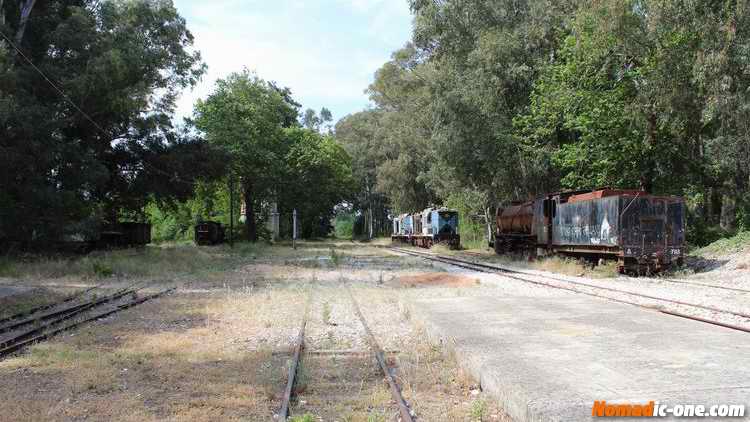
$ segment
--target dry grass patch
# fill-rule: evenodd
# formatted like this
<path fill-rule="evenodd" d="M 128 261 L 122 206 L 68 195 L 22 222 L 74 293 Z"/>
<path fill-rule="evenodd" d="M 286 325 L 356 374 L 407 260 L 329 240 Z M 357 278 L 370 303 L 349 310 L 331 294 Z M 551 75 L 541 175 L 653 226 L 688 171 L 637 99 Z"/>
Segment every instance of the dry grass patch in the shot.
<path fill-rule="evenodd" d="M 554 256 L 536 260 L 531 264 L 531 268 L 551 272 L 568 275 L 592 278 L 608 278 L 617 277 L 618 270 L 616 261 L 606 261 L 599 265 L 595 265 L 575 259 Z"/>
<path fill-rule="evenodd" d="M 457 364 L 457 359 L 452 352 L 431 344 L 428 340 L 425 331 L 420 328 L 413 344 L 410 344 L 406 351 L 398 356 L 399 380 L 405 398 L 422 420 L 438 421 L 511 421 L 497 405 L 497 401 L 480 391 L 478 382 L 474 379 Z"/>

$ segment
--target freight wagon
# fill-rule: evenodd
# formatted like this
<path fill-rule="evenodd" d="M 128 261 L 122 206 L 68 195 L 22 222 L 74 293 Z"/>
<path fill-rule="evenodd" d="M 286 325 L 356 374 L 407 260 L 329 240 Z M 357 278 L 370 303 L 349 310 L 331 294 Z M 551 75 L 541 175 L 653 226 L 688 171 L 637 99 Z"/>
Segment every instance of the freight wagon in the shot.
<path fill-rule="evenodd" d="M 195 243 L 199 245 L 213 245 L 223 243 L 225 238 L 225 228 L 221 223 L 210 221 L 205 221 L 197 224 L 194 229 Z"/>
<path fill-rule="evenodd" d="M 509 252 L 530 252 L 536 255 L 559 254 L 590 259 L 617 259 L 619 272 L 651 273 L 657 272 L 674 264 L 681 265 L 684 258 L 685 246 L 685 204 L 682 198 L 670 196 L 655 196 L 639 190 L 622 190 L 601 189 L 592 191 L 580 191 L 549 194 L 525 203 L 518 203 L 497 210 L 495 239 L 491 244 L 498 254 Z"/>
<path fill-rule="evenodd" d="M 104 228 L 99 234 L 99 238 L 93 242 L 93 247 L 97 249 L 143 246 L 147 244 L 151 243 L 151 225 L 147 223 L 127 222 L 122 222 L 115 225 L 111 225 Z"/>

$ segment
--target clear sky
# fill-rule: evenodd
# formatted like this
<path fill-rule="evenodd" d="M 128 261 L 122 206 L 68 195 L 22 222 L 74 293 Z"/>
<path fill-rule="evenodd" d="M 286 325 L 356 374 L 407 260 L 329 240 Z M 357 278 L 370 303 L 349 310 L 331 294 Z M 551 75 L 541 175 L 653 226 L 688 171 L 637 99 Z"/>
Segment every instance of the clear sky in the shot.
<path fill-rule="evenodd" d="M 201 53 L 209 70 L 196 89 L 184 92 L 178 103 L 177 117 L 190 116 L 196 98 L 205 98 L 211 91 L 215 81 L 245 67 L 256 72 L 261 77 L 291 88 L 295 98 L 303 107 L 318 110 L 324 106 L 332 110 L 335 122 L 347 114 L 365 109 L 369 102 L 364 91 L 373 79 L 374 72 L 388 59 L 393 51 L 403 46 L 410 38 L 412 20 L 406 0 L 173 0 L 179 12 L 186 19 L 188 27 L 195 37 L 195 46 Z"/>

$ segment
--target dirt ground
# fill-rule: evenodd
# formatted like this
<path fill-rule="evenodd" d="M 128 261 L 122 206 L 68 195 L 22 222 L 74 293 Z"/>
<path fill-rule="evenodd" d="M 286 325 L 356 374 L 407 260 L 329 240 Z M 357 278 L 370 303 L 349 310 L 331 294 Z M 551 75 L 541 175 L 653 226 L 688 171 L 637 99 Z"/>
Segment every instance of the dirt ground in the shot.
<path fill-rule="evenodd" d="M 303 243 L 296 251 L 285 245 L 269 246 L 235 256 L 225 248 L 180 249 L 180 259 L 190 260 L 191 253 L 226 263 L 222 268 L 184 273 L 173 261 L 165 272 L 151 273 L 143 270 L 139 277 L 153 281 L 148 291 L 158 291 L 162 286 L 180 285 L 176 292 L 47 341 L 0 362 L 0 421 L 160 421 L 271 420 L 279 408 L 291 351 L 309 297 L 309 319 L 306 330 L 306 344 L 290 414 L 300 420 L 331 421 L 398 421 L 398 411 L 366 342 L 364 329 L 355 315 L 346 287 L 350 288 L 380 345 L 387 353 L 405 398 L 420 421 L 500 421 L 509 419 L 445 351 L 429 343 L 422 329 L 413 323 L 401 299 L 415 293 L 440 295 L 461 294 L 486 287 L 477 279 L 450 273 L 423 260 L 397 256 L 377 246 L 350 242 Z M 108 277 L 64 276 L 39 279 L 27 276 L 1 279 L 5 290 L 24 285 L 46 290 L 44 294 L 30 295 L 34 290 L 21 289 L 1 299 L 0 305 L 10 313 L 37 305 L 40 300 L 55 300 L 76 289 L 100 283 L 118 286 L 130 281 L 126 273 Z M 138 272 L 138 263 L 127 266 Z M 170 252 L 159 251 L 168 260 Z"/>

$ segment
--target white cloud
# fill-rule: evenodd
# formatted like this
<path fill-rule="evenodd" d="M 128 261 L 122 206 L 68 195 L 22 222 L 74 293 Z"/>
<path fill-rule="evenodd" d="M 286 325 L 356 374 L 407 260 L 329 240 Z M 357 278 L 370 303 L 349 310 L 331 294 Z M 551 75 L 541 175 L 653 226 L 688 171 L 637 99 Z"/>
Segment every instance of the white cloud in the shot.
<path fill-rule="evenodd" d="M 201 83 L 191 92 L 184 93 L 178 104 L 178 117 L 191 115 L 193 102 L 209 94 L 216 80 L 245 67 L 256 71 L 263 78 L 291 88 L 296 99 L 306 107 L 318 109 L 323 106 L 331 108 L 337 118 L 366 106 L 367 99 L 363 92 L 371 81 L 375 70 L 389 58 L 391 52 L 405 43 L 408 39 L 410 18 L 406 0 L 335 0 L 328 4 L 323 2 L 281 1 L 276 5 L 258 1 L 237 1 L 213 2 L 177 0 L 176 4 L 195 37 L 195 47 L 200 51 L 209 68 Z"/>

